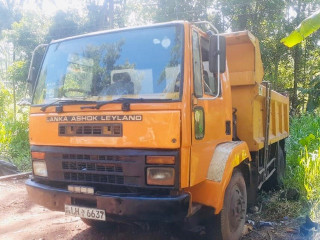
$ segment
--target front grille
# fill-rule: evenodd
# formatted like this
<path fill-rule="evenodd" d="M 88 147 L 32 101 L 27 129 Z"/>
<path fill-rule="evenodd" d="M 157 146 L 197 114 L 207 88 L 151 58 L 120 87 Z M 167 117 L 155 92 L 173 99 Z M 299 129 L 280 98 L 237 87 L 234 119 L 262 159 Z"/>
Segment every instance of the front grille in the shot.
<path fill-rule="evenodd" d="M 93 147 L 69 147 L 37 146 L 32 146 L 32 151 L 37 152 L 45 152 L 45 159 L 48 171 L 48 181 L 51 181 L 55 184 L 71 184 L 87 186 L 93 186 L 98 189 L 108 189 L 112 192 L 117 192 L 119 188 L 126 192 L 125 188 L 144 188 L 153 189 L 158 187 L 146 185 L 146 177 L 146 156 L 156 156 L 160 155 L 175 156 L 176 160 L 175 168 L 176 172 L 176 184 L 173 188 L 178 189 L 179 177 L 179 154 L 177 150 L 158 150 L 136 149 L 128 149 L 104 147 L 99 148 Z M 35 180 L 42 180 L 39 177 L 35 176 Z M 160 188 L 168 188 L 166 187 L 159 187 Z"/>
<path fill-rule="evenodd" d="M 113 175 L 107 175 L 97 174 L 85 173 L 69 172 L 65 172 L 64 175 L 64 179 L 68 181 L 85 182 L 100 183 L 119 184 L 124 184 L 124 178 L 123 176 Z"/>
<path fill-rule="evenodd" d="M 68 181 L 77 182 L 103 183 L 114 184 L 124 184 L 123 168 L 122 164 L 129 161 L 130 162 L 134 161 L 134 157 L 126 156 L 104 155 L 73 154 L 61 154 L 62 161 L 61 161 L 64 180 Z"/>
<path fill-rule="evenodd" d="M 117 164 L 111 164 L 83 162 L 81 161 L 77 162 L 63 161 L 62 164 L 62 169 L 65 170 L 72 170 L 91 171 L 111 172 L 113 172 L 122 173 L 123 171 L 122 166 Z"/>
<path fill-rule="evenodd" d="M 80 135 L 91 136 L 120 137 L 122 136 L 122 124 L 120 123 L 107 123 L 105 124 L 59 124 L 58 131 L 59 129 L 59 135 L 62 136 L 82 136 Z"/>
<path fill-rule="evenodd" d="M 62 157 L 62 159 L 83 160 L 102 161 L 123 161 L 130 160 L 130 157 L 125 157 L 109 155 L 94 155 L 76 154 L 63 154 Z"/>

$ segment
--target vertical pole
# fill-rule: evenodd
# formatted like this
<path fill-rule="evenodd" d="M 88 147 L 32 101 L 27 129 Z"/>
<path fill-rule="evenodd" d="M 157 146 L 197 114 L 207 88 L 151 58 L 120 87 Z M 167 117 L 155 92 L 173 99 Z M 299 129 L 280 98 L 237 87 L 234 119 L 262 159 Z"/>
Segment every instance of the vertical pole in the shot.
<path fill-rule="evenodd" d="M 264 84 L 266 88 L 265 110 L 265 130 L 264 149 L 264 180 L 268 175 L 269 174 L 267 171 L 267 166 L 269 158 L 269 138 L 270 120 L 270 113 L 271 95 L 271 83 L 269 82 L 264 82 Z"/>

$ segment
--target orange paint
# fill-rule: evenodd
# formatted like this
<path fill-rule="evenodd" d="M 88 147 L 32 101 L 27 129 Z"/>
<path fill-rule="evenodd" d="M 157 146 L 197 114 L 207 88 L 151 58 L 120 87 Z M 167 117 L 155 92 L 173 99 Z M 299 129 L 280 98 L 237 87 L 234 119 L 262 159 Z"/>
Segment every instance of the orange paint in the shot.
<path fill-rule="evenodd" d="M 194 203 L 195 202 L 203 204 L 207 206 L 215 207 L 215 213 L 217 214 L 221 211 L 223 204 L 225 190 L 227 187 L 232 175 L 233 169 L 246 159 L 251 160 L 250 153 L 247 145 L 244 141 L 243 143 L 234 148 L 229 156 L 225 169 L 222 180 L 221 182 L 217 182 L 211 181 L 206 179 L 200 183 L 185 190 L 189 191 L 192 195 Z"/>
<path fill-rule="evenodd" d="M 196 140 L 194 134 L 194 123 L 192 120 L 192 141 L 191 154 L 190 177 L 190 186 L 193 186 L 205 180 L 208 168 L 215 148 L 217 144 L 231 140 L 231 135 L 226 135 L 225 128 L 226 121 L 232 121 L 232 117 L 231 96 L 229 80 L 226 74 L 221 74 L 221 96 L 215 99 L 211 96 L 204 94 L 202 98 L 197 98 L 197 103 L 193 106 L 199 106 L 204 109 L 205 117 L 205 133 L 204 138 L 200 140 Z M 207 36 L 197 28 L 194 28 L 194 31 L 198 31 L 203 37 Z M 194 112 L 192 112 L 191 118 L 194 119 Z M 191 42 L 191 36 L 189 38 Z M 193 77 L 193 72 L 191 74 Z"/>
<path fill-rule="evenodd" d="M 217 214 L 222 210 L 224 195 L 234 169 L 246 159 L 251 160 L 250 151 L 256 151 L 262 148 L 264 143 L 264 111 L 265 89 L 260 86 L 263 75 L 263 70 L 258 41 L 252 35 L 245 32 L 226 34 L 227 42 L 227 69 L 224 74 L 220 74 L 221 84 L 221 95 L 216 98 L 205 94 L 200 98 L 194 97 L 192 41 L 192 31 L 196 31 L 201 37 L 209 39 L 206 33 L 186 22 L 178 22 L 184 26 L 183 90 L 181 101 L 157 103 L 130 103 L 130 111 L 122 111 L 120 103 L 103 105 L 100 109 L 80 109 L 81 105 L 64 105 L 62 113 L 56 113 L 56 106 L 50 106 L 43 113 L 38 106 L 32 106 L 30 112 L 30 145 L 45 146 L 98 147 L 107 148 L 158 149 L 175 149 L 180 150 L 180 190 L 191 193 L 191 201 L 214 207 Z M 72 123 L 88 124 L 93 123 L 122 123 L 122 136 L 60 136 L 58 131 L 59 123 L 47 121 L 47 117 L 94 116 L 125 115 L 123 116 L 138 115 L 142 117 L 141 121 L 113 121 L 105 120 L 81 122 L 60 122 L 65 124 Z M 233 149 L 227 161 L 221 182 L 215 182 L 207 179 L 208 169 L 217 144 L 232 141 L 232 107 L 237 108 L 238 126 L 238 137 L 244 142 Z M 270 135 L 270 143 L 274 143 L 288 136 L 289 126 L 289 120 L 288 113 L 289 109 L 288 98 L 272 91 Z M 194 107 L 200 107 L 204 110 L 205 122 L 205 133 L 203 139 L 195 139 Z M 226 130 L 226 123 L 230 123 L 230 134 Z M 160 155 L 156 162 L 163 163 Z"/>
<path fill-rule="evenodd" d="M 180 147 L 180 111 L 135 111 L 125 112 L 105 111 L 93 112 L 91 109 L 91 112 L 51 113 L 32 113 L 30 116 L 30 143 L 33 145 L 60 146 L 94 147 L 110 147 L 133 148 L 159 148 L 176 149 Z M 59 136 L 58 130 L 59 122 L 48 122 L 46 118 L 60 116 L 64 117 L 81 116 L 91 116 L 93 115 L 103 116 L 124 115 L 142 115 L 142 121 L 104 121 L 72 122 L 75 123 L 87 124 L 94 123 L 110 123 L 121 122 L 123 126 L 123 137 L 79 136 Z M 62 122 L 65 124 L 71 122 Z"/>

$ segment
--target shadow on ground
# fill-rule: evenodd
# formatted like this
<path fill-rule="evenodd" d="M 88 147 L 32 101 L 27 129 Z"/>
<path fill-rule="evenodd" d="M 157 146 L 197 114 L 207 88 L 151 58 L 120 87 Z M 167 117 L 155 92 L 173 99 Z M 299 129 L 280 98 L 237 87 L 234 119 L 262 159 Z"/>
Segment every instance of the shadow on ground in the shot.
<path fill-rule="evenodd" d="M 192 240 L 196 239 L 203 240 L 205 239 L 197 233 L 193 233 L 182 231 L 179 227 L 169 226 L 158 226 L 148 230 L 144 230 L 137 226 L 123 225 L 102 229 L 96 229 L 91 227 L 84 230 L 84 231 L 80 232 L 71 239 L 76 240 L 95 239 L 108 240 L 137 240 L 135 239 L 144 240 Z"/>

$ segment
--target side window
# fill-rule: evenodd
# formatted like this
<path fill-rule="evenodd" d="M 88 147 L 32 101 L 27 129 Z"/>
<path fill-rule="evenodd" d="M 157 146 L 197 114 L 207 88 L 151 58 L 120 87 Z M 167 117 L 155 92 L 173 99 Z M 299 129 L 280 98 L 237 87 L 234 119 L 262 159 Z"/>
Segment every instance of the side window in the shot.
<path fill-rule="evenodd" d="M 201 37 L 201 46 L 202 60 L 203 72 L 204 86 L 204 90 L 205 94 L 213 96 L 216 96 L 218 93 L 218 83 L 217 76 L 210 72 L 209 67 L 209 40 L 205 39 L 206 38 Z M 220 93 L 221 95 L 221 90 Z"/>
<path fill-rule="evenodd" d="M 199 41 L 199 37 L 197 32 L 193 30 L 192 35 L 192 43 L 193 63 L 193 71 L 194 89 L 194 93 L 196 97 L 202 97 L 203 95 L 202 86 L 202 82 L 201 63 L 201 59 Z"/>

